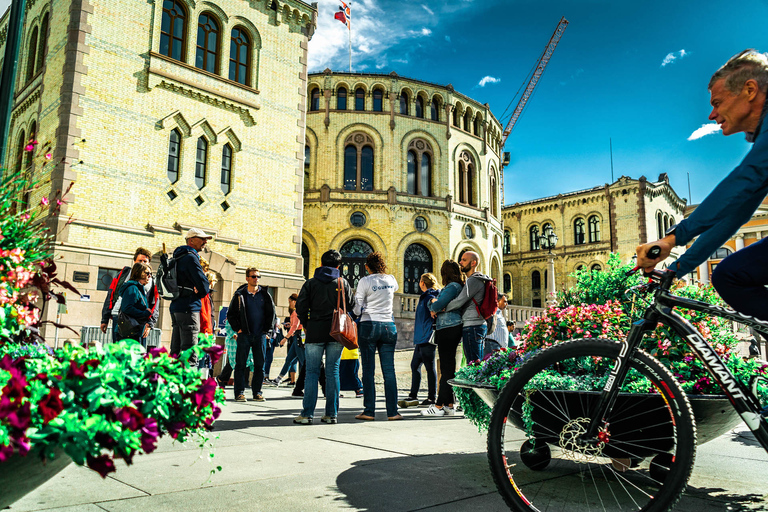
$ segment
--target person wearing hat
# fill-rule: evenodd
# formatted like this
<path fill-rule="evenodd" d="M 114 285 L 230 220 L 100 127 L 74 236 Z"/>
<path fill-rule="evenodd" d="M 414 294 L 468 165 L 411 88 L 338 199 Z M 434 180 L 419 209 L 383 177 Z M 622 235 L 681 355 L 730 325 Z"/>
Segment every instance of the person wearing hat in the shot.
<path fill-rule="evenodd" d="M 199 253 L 212 237 L 199 228 L 190 228 L 186 234 L 186 244 L 175 249 L 172 256 L 176 261 L 176 269 L 178 284 L 183 289 L 193 291 L 185 291 L 176 299 L 172 301 L 170 307 L 172 327 L 171 350 L 171 355 L 177 355 L 195 345 L 200 331 L 200 314 L 202 306 L 201 300 L 210 293 L 209 282 L 201 265 Z M 188 361 L 190 366 L 197 367 L 197 356 L 193 354 Z"/>

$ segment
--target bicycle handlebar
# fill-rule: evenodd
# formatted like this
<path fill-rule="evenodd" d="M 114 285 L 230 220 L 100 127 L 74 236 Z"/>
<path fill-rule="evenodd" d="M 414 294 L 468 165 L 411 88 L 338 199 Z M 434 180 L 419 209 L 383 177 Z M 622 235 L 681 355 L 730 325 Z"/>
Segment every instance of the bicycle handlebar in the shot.
<path fill-rule="evenodd" d="M 645 276 L 659 282 L 663 288 L 668 290 L 675 276 L 674 272 L 668 269 L 662 270 L 652 269 L 649 273 L 642 269 Z M 661 253 L 661 249 L 660 246 L 654 245 L 648 250 L 647 255 L 650 259 L 655 259 L 659 257 Z M 642 268 L 638 266 L 626 272 L 626 276 L 631 276 Z"/>

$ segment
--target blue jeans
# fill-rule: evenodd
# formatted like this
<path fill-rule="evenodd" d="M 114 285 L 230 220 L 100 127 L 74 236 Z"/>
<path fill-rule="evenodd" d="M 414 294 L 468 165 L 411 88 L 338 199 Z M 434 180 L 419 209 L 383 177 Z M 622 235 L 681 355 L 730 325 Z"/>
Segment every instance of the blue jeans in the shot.
<path fill-rule="evenodd" d="M 462 330 L 462 338 L 464 355 L 467 363 L 481 359 L 483 354 L 484 343 L 487 331 L 487 326 L 484 322 L 483 324 L 474 326 L 464 326 Z"/>
<path fill-rule="evenodd" d="M 730 255 L 718 264 L 712 274 L 712 284 L 726 303 L 738 312 L 763 320 L 768 320 L 768 289 L 764 286 L 768 285 L 768 239 L 764 238 L 758 242 L 750 245 Z"/>
<path fill-rule="evenodd" d="M 331 341 L 319 343 L 306 343 L 304 347 L 306 362 L 306 378 L 304 390 L 302 417 L 313 418 L 318 396 L 318 384 L 323 356 L 325 352 L 325 363 L 326 383 L 325 416 L 336 417 L 338 413 L 339 401 L 339 365 L 343 348 L 339 342 Z"/>
<path fill-rule="evenodd" d="M 274 352 L 275 348 L 279 346 L 279 341 L 275 340 L 277 339 L 268 338 L 266 344 L 265 356 L 264 365 L 264 375 L 268 378 L 270 371 L 271 365 L 273 360 Z"/>
<path fill-rule="evenodd" d="M 254 397 L 261 392 L 263 382 L 264 370 L 263 372 L 267 339 L 266 335 L 258 334 L 251 334 L 239 333 L 237 336 L 236 362 L 234 370 L 234 393 L 236 397 L 244 393 L 247 383 L 247 367 L 248 353 L 252 352 L 254 369 L 251 381 L 252 392 Z"/>
<path fill-rule="evenodd" d="M 384 380 L 385 399 L 388 418 L 398 415 L 397 400 L 397 386 L 394 363 L 394 355 L 397 338 L 397 331 L 394 322 L 361 321 L 359 325 L 358 338 L 363 370 L 364 414 L 373 417 L 375 413 L 376 391 L 374 379 L 375 369 L 375 353 L 378 348 L 381 368 Z"/>
<path fill-rule="evenodd" d="M 286 376 L 290 372 L 296 372 L 296 363 L 303 365 L 305 364 L 304 351 L 303 346 L 299 347 L 301 344 L 300 337 L 296 337 L 291 343 L 288 349 L 284 364 L 278 375 L 282 377 Z"/>

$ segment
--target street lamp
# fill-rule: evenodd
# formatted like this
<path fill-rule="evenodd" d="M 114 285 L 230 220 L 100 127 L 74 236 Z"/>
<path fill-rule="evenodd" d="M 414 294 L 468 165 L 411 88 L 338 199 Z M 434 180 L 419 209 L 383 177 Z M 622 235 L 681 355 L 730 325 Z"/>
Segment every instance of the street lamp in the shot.
<path fill-rule="evenodd" d="M 539 238 L 541 248 L 548 250 L 548 264 L 547 281 L 546 285 L 547 289 L 546 300 L 547 308 L 556 305 L 555 277 L 554 262 L 554 258 L 555 256 L 552 251 L 556 246 L 558 238 L 554 231 L 553 227 L 548 223 L 544 228 L 542 233 Z"/>

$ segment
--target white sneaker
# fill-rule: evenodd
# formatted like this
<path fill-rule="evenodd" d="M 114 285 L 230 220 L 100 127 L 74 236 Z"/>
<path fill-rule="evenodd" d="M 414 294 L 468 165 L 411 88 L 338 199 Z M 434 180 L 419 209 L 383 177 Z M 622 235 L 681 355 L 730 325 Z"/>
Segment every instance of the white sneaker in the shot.
<path fill-rule="evenodd" d="M 456 413 L 455 409 L 451 407 L 447 406 L 444 406 L 443 409 L 445 416 L 454 416 Z"/>
<path fill-rule="evenodd" d="M 440 417 L 447 415 L 451 415 L 454 414 L 452 410 L 449 414 L 446 410 L 451 409 L 447 407 L 439 408 L 433 404 L 426 409 L 421 411 L 421 415 L 425 416 Z"/>

